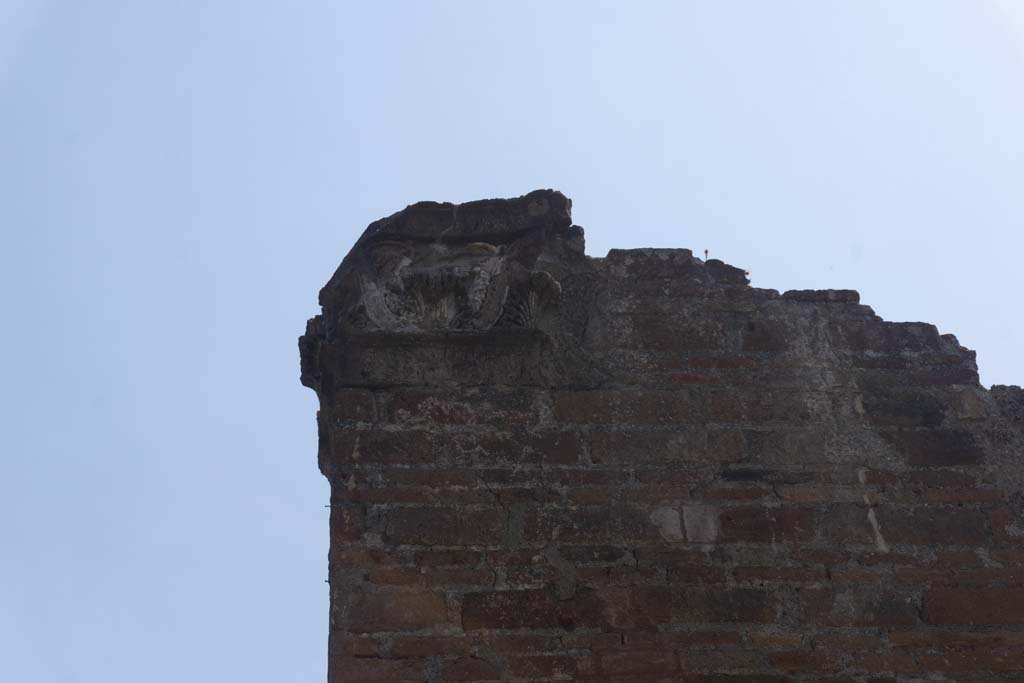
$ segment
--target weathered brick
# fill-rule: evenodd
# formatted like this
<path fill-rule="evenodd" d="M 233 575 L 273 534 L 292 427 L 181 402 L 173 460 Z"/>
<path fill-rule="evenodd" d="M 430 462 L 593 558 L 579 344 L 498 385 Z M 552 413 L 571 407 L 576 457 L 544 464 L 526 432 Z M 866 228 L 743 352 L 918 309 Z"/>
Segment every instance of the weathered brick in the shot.
<path fill-rule="evenodd" d="M 631 586 L 633 587 L 605 589 L 602 593 L 604 608 L 604 618 L 611 628 L 618 630 L 639 628 L 652 629 L 671 620 L 671 592 L 667 586 Z"/>
<path fill-rule="evenodd" d="M 777 670 L 786 671 L 838 671 L 841 667 L 839 653 L 814 652 L 803 650 L 788 650 L 790 651 L 775 652 L 768 654 L 767 659 L 771 666 Z"/>
<path fill-rule="evenodd" d="M 824 567 L 816 566 L 805 567 L 801 566 L 798 567 L 736 567 L 733 571 L 733 575 L 738 582 L 762 582 L 766 581 L 773 582 L 811 582 L 823 580 L 826 576 Z"/>
<path fill-rule="evenodd" d="M 700 630 L 692 631 L 678 631 L 662 632 L 658 634 L 657 638 L 659 642 L 681 648 L 692 650 L 712 649 L 719 650 L 735 649 L 743 643 L 742 633 L 736 631 L 714 630 L 710 631 Z"/>
<path fill-rule="evenodd" d="M 422 582 L 422 576 L 418 568 L 412 567 L 373 567 L 366 571 L 366 577 L 369 582 L 379 585 L 416 585 Z"/>
<path fill-rule="evenodd" d="M 760 507 L 735 507 L 722 510 L 720 516 L 721 540 L 729 542 L 777 543 L 795 541 L 806 541 L 812 538 L 815 530 L 813 510 L 804 508 Z"/>
<path fill-rule="evenodd" d="M 1014 652 L 962 652 L 928 653 L 922 654 L 919 660 L 924 671 L 971 672 L 982 672 L 1024 671 L 1024 652 L 1016 651 Z"/>
<path fill-rule="evenodd" d="M 621 424 L 649 424 L 698 423 L 703 419 L 701 402 L 693 399 L 687 393 L 676 391 L 624 391 L 600 390 L 593 391 L 556 392 L 552 400 L 555 420 L 580 424 L 616 425 Z"/>
<path fill-rule="evenodd" d="M 744 354 L 716 354 L 714 355 L 700 355 L 690 356 L 688 363 L 690 367 L 720 370 L 730 370 L 743 369 L 756 367 L 760 364 L 755 354 L 746 355 Z"/>
<path fill-rule="evenodd" d="M 760 650 L 791 650 L 800 649 L 804 643 L 805 638 L 802 634 L 796 633 L 784 633 L 751 631 L 746 635 L 752 645 Z"/>
<path fill-rule="evenodd" d="M 336 388 L 331 397 L 331 405 L 332 409 L 327 419 L 343 422 L 373 422 L 375 417 L 374 396 L 372 391 L 364 389 L 342 388 Z"/>
<path fill-rule="evenodd" d="M 445 663 L 442 669 L 443 680 L 454 682 L 485 681 L 492 681 L 497 680 L 502 676 L 499 668 L 492 662 L 476 657 L 463 656 L 453 661 Z"/>
<path fill-rule="evenodd" d="M 506 513 L 500 509 L 460 510 L 449 508 L 403 507 L 389 510 L 386 514 L 387 521 L 385 535 L 390 542 L 399 544 L 441 546 L 478 546 L 495 545 L 505 541 Z"/>
<path fill-rule="evenodd" d="M 561 601 L 553 589 L 532 590 L 488 591 L 467 593 L 463 598 L 462 609 L 462 625 L 465 630 L 490 629 L 542 628 L 572 630 L 578 627 L 593 626 L 601 623 L 602 603 L 592 592 L 581 590 L 575 592 L 571 599 Z"/>
<path fill-rule="evenodd" d="M 932 393 L 910 388 L 874 386 L 862 396 L 863 411 L 870 422 L 876 426 L 910 428 L 918 427 L 935 428 L 943 423 L 948 403 Z"/>
<path fill-rule="evenodd" d="M 979 386 L 975 354 L 927 323 L 884 323 L 851 292 L 778 292 L 750 287 L 742 270 L 680 250 L 615 250 L 602 260 L 583 256 L 581 228 L 572 226 L 567 198 L 544 190 L 517 200 L 415 205 L 371 226 L 322 292 L 323 314 L 311 321 L 300 344 L 303 382 L 319 392 L 319 465 L 331 484 L 329 681 L 606 681 L 618 683 L 886 683 L 933 678 L 968 683 L 1024 681 L 1018 652 L 1024 647 L 1024 588 L 1019 455 L 1024 449 L 1024 396 L 1018 388 Z"/>
<path fill-rule="evenodd" d="M 522 538 L 528 542 L 540 542 L 557 541 L 565 543 L 588 543 L 594 541 L 606 541 L 623 540 L 645 534 L 653 539 L 657 537 L 656 529 L 643 510 L 626 506 L 613 505 L 582 507 L 552 507 L 531 510 L 524 516 Z"/>
<path fill-rule="evenodd" d="M 333 466 L 348 472 L 356 464 L 393 463 L 409 464 L 418 463 L 433 463 L 437 460 L 429 432 L 417 430 L 403 431 L 379 431 L 364 429 L 343 429 L 335 431 L 330 437 L 329 452 L 324 458 Z"/>
<path fill-rule="evenodd" d="M 918 648 L 922 649 L 949 648 L 966 649 L 970 648 L 1003 649 L 1007 648 L 1020 649 L 1024 648 L 1024 631 L 989 630 L 979 631 L 958 631 L 945 628 L 923 628 L 914 630 L 895 630 L 888 633 L 888 641 L 894 647 Z"/>
<path fill-rule="evenodd" d="M 688 320 L 681 320 L 663 316 L 652 316 L 630 315 L 629 320 L 633 333 L 629 338 L 621 340 L 632 347 L 660 350 L 683 351 L 704 351 L 721 349 L 725 343 L 725 337 L 721 325 L 718 321 L 706 319 Z"/>
<path fill-rule="evenodd" d="M 879 532 L 889 544 L 926 545 L 972 545 L 984 541 L 987 535 L 985 515 L 981 510 L 967 508 L 931 506 L 917 507 L 910 509 L 886 506 L 879 506 L 875 511 Z"/>
<path fill-rule="evenodd" d="M 704 430 L 694 428 L 665 431 L 595 431 L 591 433 L 591 462 L 600 465 L 622 465 L 641 466 L 647 464 L 669 464 L 682 465 L 706 458 L 709 453 L 706 447 Z"/>
<path fill-rule="evenodd" d="M 447 654 L 465 654 L 471 651 L 473 644 L 471 639 L 463 637 L 437 636 L 415 636 L 397 635 L 390 638 L 389 656 L 399 658 L 411 658 Z"/>
<path fill-rule="evenodd" d="M 673 591 L 672 612 L 674 620 L 689 623 L 722 622 L 757 623 L 769 623 L 775 620 L 777 599 L 770 593 L 763 590 L 743 588 L 712 587 L 692 588 L 688 587 Z"/>
<path fill-rule="evenodd" d="M 851 631 L 846 629 L 832 630 L 818 628 L 813 635 L 799 640 L 797 646 L 809 642 L 812 650 L 822 652 L 830 652 L 848 654 L 885 649 L 886 645 L 883 634 L 876 629 Z"/>
<path fill-rule="evenodd" d="M 584 655 L 572 656 L 556 654 L 552 655 L 512 656 L 506 657 L 507 670 L 512 677 L 525 680 L 575 680 L 577 672 L 585 673 L 588 657 Z"/>
<path fill-rule="evenodd" d="M 1024 588 L 1004 588 L 983 590 L 975 589 L 937 588 L 925 591 L 923 602 L 923 615 L 926 622 L 938 625 L 1017 625 L 1024 624 Z"/>
<path fill-rule="evenodd" d="M 854 290 L 844 289 L 828 289 L 824 290 L 789 290 L 783 293 L 783 298 L 790 300 L 804 302 L 823 302 L 847 304 L 857 304 L 860 300 L 860 296 L 858 292 Z"/>
<path fill-rule="evenodd" d="M 782 352 L 787 350 L 795 337 L 793 328 L 784 321 L 768 319 L 750 320 L 743 326 L 742 339 L 742 350 L 749 352 Z"/>
<path fill-rule="evenodd" d="M 502 653 L 529 653 L 534 654 L 555 652 L 563 650 L 560 635 L 541 635 L 533 633 L 504 634 L 485 632 L 477 635 L 476 639 L 484 650 Z"/>
<path fill-rule="evenodd" d="M 835 320 L 830 324 L 830 334 L 835 345 L 857 351 L 871 351 L 875 353 L 897 356 L 901 353 L 940 349 L 940 341 L 937 329 L 932 325 L 924 323 L 896 323 L 873 319 L 869 319 Z"/>
<path fill-rule="evenodd" d="M 481 556 L 480 552 L 461 549 L 432 550 L 417 550 L 414 555 L 414 563 L 420 567 L 447 566 L 473 567 L 477 565 Z"/>
<path fill-rule="evenodd" d="M 682 683 L 792 683 L 795 679 L 785 676 L 770 674 L 686 674 L 677 679 Z"/>
<path fill-rule="evenodd" d="M 378 413 L 383 420 L 400 425 L 423 428 L 454 425 L 459 426 L 495 423 L 505 425 L 529 426 L 539 422 L 539 393 L 530 390 L 482 389 L 472 388 L 464 391 L 448 391 L 413 389 L 401 389 L 390 392 L 379 404 Z"/>
<path fill-rule="evenodd" d="M 914 625 L 918 622 L 918 604 L 914 595 L 865 589 L 838 589 L 831 587 L 802 589 L 799 596 L 803 618 L 809 623 L 845 627 L 890 627 Z"/>
<path fill-rule="evenodd" d="M 880 432 L 881 436 L 895 448 L 910 466 L 932 466 L 941 467 L 980 464 L 985 453 L 972 433 L 960 430 L 939 429 L 887 432 Z"/>
<path fill-rule="evenodd" d="M 333 544 L 360 539 L 366 528 L 366 512 L 364 506 L 348 504 L 335 504 L 331 506 L 330 523 L 330 537 Z"/>
<path fill-rule="evenodd" d="M 329 643 L 331 651 L 345 656 L 354 657 L 377 657 L 380 653 L 378 640 L 368 637 L 354 636 L 350 634 L 337 631 L 330 634 L 329 639 Z"/>
<path fill-rule="evenodd" d="M 425 680 L 425 663 L 421 661 L 401 660 L 390 660 L 374 658 L 357 658 L 332 655 L 329 659 L 328 678 L 332 683 L 410 683 Z"/>
<path fill-rule="evenodd" d="M 600 655 L 600 665 L 603 672 L 610 674 L 661 674 L 670 673 L 676 670 L 677 666 L 675 654 L 670 651 L 653 651 L 631 650 L 616 652 L 605 652 Z"/>
<path fill-rule="evenodd" d="M 446 623 L 447 619 L 447 608 L 444 595 L 438 592 L 402 591 L 400 592 L 356 593 L 347 597 L 345 606 L 342 612 L 344 622 L 347 628 L 355 632 L 400 631 L 421 629 Z"/>
<path fill-rule="evenodd" d="M 819 463 L 825 461 L 828 448 L 828 433 L 821 429 L 764 429 L 754 430 L 748 429 L 743 431 L 746 444 L 746 452 L 750 458 L 764 465 L 791 465 L 795 463 Z"/>

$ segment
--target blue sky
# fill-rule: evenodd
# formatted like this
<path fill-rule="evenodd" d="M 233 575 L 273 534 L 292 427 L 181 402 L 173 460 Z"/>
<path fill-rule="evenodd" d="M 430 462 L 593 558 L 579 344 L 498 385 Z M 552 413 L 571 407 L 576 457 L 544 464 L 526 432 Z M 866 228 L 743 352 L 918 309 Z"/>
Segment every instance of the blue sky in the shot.
<path fill-rule="evenodd" d="M 0 642 L 0 679 L 15 681 L 313 681 L 325 678 L 327 617 L 327 486 L 315 464 L 315 395 L 299 385 L 296 338 L 316 309 L 316 294 L 367 223 L 421 199 L 462 201 L 554 187 L 572 197 L 592 256 L 614 247 L 684 246 L 751 270 L 754 285 L 772 288 L 853 288 L 887 320 L 928 320 L 976 351 L 984 384 L 1024 382 L 1018 276 L 1023 224 L 1024 3 L 1004 1 L 724 2 L 304 2 L 8 0 L 0 3 L 0 206 L 4 371 L 0 439 Z"/>

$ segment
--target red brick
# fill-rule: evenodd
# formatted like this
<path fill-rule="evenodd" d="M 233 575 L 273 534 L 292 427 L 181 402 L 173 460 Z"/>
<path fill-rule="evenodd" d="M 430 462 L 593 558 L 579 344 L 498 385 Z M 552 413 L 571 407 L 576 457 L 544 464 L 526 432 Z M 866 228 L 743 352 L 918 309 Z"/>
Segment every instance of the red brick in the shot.
<path fill-rule="evenodd" d="M 975 489 L 933 489 L 924 491 L 923 500 L 927 503 L 994 503 L 1004 500 L 1007 495 L 1002 491 L 991 489 Z"/>
<path fill-rule="evenodd" d="M 534 633 L 509 634 L 482 633 L 478 637 L 481 647 L 493 651 L 505 653 L 543 653 L 564 650 L 559 636 L 532 634 Z"/>
<path fill-rule="evenodd" d="M 733 571 L 733 575 L 738 582 L 811 582 L 823 580 L 825 576 L 824 567 L 736 567 Z"/>
<path fill-rule="evenodd" d="M 816 631 L 811 638 L 815 650 L 849 653 L 867 651 L 874 652 L 885 648 L 886 643 L 882 634 L 877 628 L 869 631 L 850 631 L 846 630 L 834 631 Z"/>
<path fill-rule="evenodd" d="M 790 348 L 794 333 L 790 326 L 777 320 L 766 319 L 764 320 L 750 320 L 744 325 L 742 335 L 742 350 L 748 352 L 783 352 Z"/>
<path fill-rule="evenodd" d="M 721 542 L 731 542 L 778 543 L 793 541 L 808 541 L 814 537 L 814 517 L 812 509 L 785 507 L 759 507 L 736 507 L 723 509 L 719 517 L 721 532 Z"/>
<path fill-rule="evenodd" d="M 600 655 L 600 668 L 607 674 L 655 674 L 670 673 L 676 670 L 677 665 L 675 654 L 670 651 L 643 651 L 632 650 L 616 652 L 605 652 Z"/>
<path fill-rule="evenodd" d="M 414 567 L 374 567 L 367 570 L 367 580 L 372 583 L 379 585 L 415 585 L 421 582 L 422 576 L 419 570 Z"/>
<path fill-rule="evenodd" d="M 330 512 L 330 536 L 332 544 L 358 540 L 366 530 L 365 509 L 362 505 L 332 504 Z"/>
<path fill-rule="evenodd" d="M 331 394 L 329 419 L 344 422 L 373 422 L 375 417 L 374 400 L 374 395 L 372 391 L 363 389 L 343 388 L 337 388 Z"/>
<path fill-rule="evenodd" d="M 611 628 L 617 630 L 641 628 L 652 629 L 671 620 L 671 610 L 672 602 L 670 590 L 667 586 L 636 586 L 625 588 L 612 588 L 603 590 L 601 596 L 604 606 L 603 616 Z"/>
<path fill-rule="evenodd" d="M 523 527 L 523 540 L 530 542 L 558 541 L 564 543 L 584 543 L 633 539 L 645 534 L 653 540 L 658 538 L 656 527 L 649 521 L 649 512 L 628 506 L 607 504 L 598 506 L 578 507 L 551 507 L 527 511 Z"/>
<path fill-rule="evenodd" d="M 426 681 L 424 662 L 408 660 L 388 660 L 376 658 L 359 658 L 330 656 L 328 667 L 328 680 L 332 683 L 394 683 L 398 681 Z"/>
<path fill-rule="evenodd" d="M 462 588 L 473 587 L 485 587 L 493 585 L 495 580 L 495 573 L 493 569 L 486 567 L 482 568 L 436 568 L 423 570 L 422 575 L 427 587 L 447 588 L 458 587 Z"/>
<path fill-rule="evenodd" d="M 629 348 L 678 351 L 699 351 L 716 350 L 723 347 L 725 340 L 720 322 L 708 319 L 692 320 L 681 320 L 660 316 L 651 316 L 631 315 L 628 319 L 633 332 Z"/>
<path fill-rule="evenodd" d="M 571 600 L 559 600 L 552 589 L 538 590 L 493 591 L 468 593 L 463 597 L 462 612 L 462 623 L 465 630 L 490 629 L 544 628 L 571 630 L 575 628 L 600 623 L 601 606 L 591 593 L 578 590 Z"/>
<path fill-rule="evenodd" d="M 918 648 L 922 649 L 951 648 L 965 649 L 970 648 L 1003 649 L 1007 648 L 1024 649 L 1024 631 L 952 631 L 944 629 L 924 628 L 906 631 L 890 631 L 887 638 L 893 647 Z"/>
<path fill-rule="evenodd" d="M 346 627 L 354 632 L 400 631 L 421 629 L 446 623 L 447 619 L 447 608 L 444 595 L 439 592 L 404 592 L 355 593 L 346 597 L 346 607 L 343 611 Z"/>
<path fill-rule="evenodd" d="M 445 663 L 442 670 L 443 680 L 447 682 L 490 681 L 497 680 L 501 677 L 501 673 L 494 663 L 479 658 L 462 656 L 453 661 Z"/>
<path fill-rule="evenodd" d="M 917 623 L 917 601 L 912 593 L 903 594 L 861 587 L 838 590 L 832 587 L 806 588 L 799 595 L 803 619 L 810 623 L 842 627 L 888 627 L 913 625 Z"/>
<path fill-rule="evenodd" d="M 978 545 L 984 543 L 987 536 L 985 515 L 981 510 L 967 508 L 934 506 L 915 507 L 910 509 L 887 506 L 879 506 L 875 510 L 878 527 L 881 534 L 890 546 L 899 544 L 936 546 L 945 545 Z"/>
<path fill-rule="evenodd" d="M 722 370 L 743 369 L 756 367 L 759 363 L 758 359 L 752 355 L 730 354 L 726 355 L 691 356 L 688 361 L 691 367 L 697 368 L 718 369 Z"/>
<path fill-rule="evenodd" d="M 552 679 L 563 680 L 575 680 L 580 660 L 575 657 L 558 654 L 551 655 L 509 656 L 505 659 L 507 670 L 511 676 L 521 679 L 532 680 Z"/>
<path fill-rule="evenodd" d="M 330 642 L 332 652 L 354 657 L 375 657 L 379 656 L 379 649 L 378 642 L 372 638 L 350 636 L 347 634 L 336 633 L 331 635 Z"/>
<path fill-rule="evenodd" d="M 841 585 L 846 584 L 860 584 L 879 585 L 886 577 L 884 573 L 870 568 L 858 567 L 838 567 L 829 569 L 828 576 L 831 582 Z"/>
<path fill-rule="evenodd" d="M 379 403 L 378 414 L 382 419 L 395 424 L 418 427 L 457 426 L 484 424 L 500 424 L 508 426 L 526 426 L 536 424 L 539 420 L 537 405 L 539 395 L 533 391 L 521 388 L 515 390 L 486 388 L 470 388 L 460 391 L 446 392 L 442 390 L 404 389 L 391 392 L 385 401 Z"/>
<path fill-rule="evenodd" d="M 492 545 L 503 543 L 505 539 L 505 526 L 506 514 L 501 510 L 493 509 L 471 510 L 448 508 L 403 508 L 388 510 L 385 537 L 391 543 L 414 545 L 467 546 Z"/>
<path fill-rule="evenodd" d="M 699 459 L 704 459 L 706 452 L 704 431 L 696 429 L 674 429 L 663 431 L 595 431 L 591 433 L 591 462 L 601 465 L 620 465 L 641 466 L 649 464 L 665 464 L 688 465 Z"/>
<path fill-rule="evenodd" d="M 666 580 L 671 584 L 709 584 L 724 583 L 727 578 L 727 572 L 725 567 L 699 564 L 684 564 L 667 567 Z"/>
<path fill-rule="evenodd" d="M 984 590 L 949 588 L 936 588 L 924 592 L 923 611 L 925 622 L 938 625 L 952 624 L 961 625 L 1024 625 L 1024 588 L 1005 588 Z"/>
<path fill-rule="evenodd" d="M 458 549 L 449 549 L 447 550 L 420 550 L 415 552 L 415 565 L 420 567 L 449 566 L 472 567 L 478 564 L 481 556 L 480 552 Z"/>
<path fill-rule="evenodd" d="M 698 423 L 702 421 L 701 403 L 678 391 L 626 391 L 599 390 L 591 391 L 556 392 L 552 398 L 555 420 L 580 424 L 590 423 L 604 425 L 627 424 L 651 424 Z"/>
<path fill-rule="evenodd" d="M 977 587 L 983 585 L 987 587 L 994 584 L 1024 585 L 1024 568 L 1017 567 L 1003 568 L 955 568 L 951 567 L 939 568 L 922 568 L 904 567 L 895 569 L 895 578 L 897 583 L 912 585 L 953 585 Z"/>
<path fill-rule="evenodd" d="M 751 631 L 747 634 L 750 644 L 755 648 L 759 650 L 797 650 L 801 648 L 805 640 L 804 636 L 798 633 L 780 633 Z"/>
<path fill-rule="evenodd" d="M 930 466 L 934 467 L 972 465 L 979 464 L 983 459 L 984 453 L 973 434 L 960 430 L 916 430 L 912 431 L 880 432 L 881 436 L 893 446 L 910 466 Z"/>
<path fill-rule="evenodd" d="M 920 656 L 920 661 L 923 671 L 982 672 L 1024 671 L 1024 652 L 1020 651 L 1013 652 L 967 652 L 925 653 Z"/>
<path fill-rule="evenodd" d="M 580 461 L 584 448 L 580 435 L 576 432 L 559 431 L 529 434 L 525 439 L 526 449 L 524 460 L 540 462 L 551 465 L 572 465 Z"/>
<path fill-rule="evenodd" d="M 673 621 L 691 623 L 708 623 L 727 622 L 750 623 L 770 623 L 775 620 L 777 597 L 766 591 L 748 588 L 706 587 L 692 588 L 688 587 L 673 591 L 673 600 L 672 607 Z"/>
<path fill-rule="evenodd" d="M 419 657 L 446 654 L 463 654 L 471 651 L 472 639 L 461 637 L 435 636 L 408 636 L 396 635 L 390 639 L 389 656 L 398 658 Z"/>
<path fill-rule="evenodd" d="M 663 632 L 659 634 L 659 642 L 690 650 L 710 649 L 725 650 L 742 645 L 742 635 L 735 631 L 698 631 L 677 631 Z"/>
<path fill-rule="evenodd" d="M 566 648 L 571 649 L 603 650 L 617 648 L 622 645 L 623 637 L 621 633 L 599 633 L 587 632 L 581 633 L 580 632 L 564 634 L 561 638 L 561 642 Z"/>
<path fill-rule="evenodd" d="M 875 318 L 868 320 L 843 320 L 835 321 L 830 324 L 830 333 L 834 343 L 853 350 L 866 351 L 896 355 L 911 351 L 939 350 L 940 346 L 940 338 L 934 325 L 916 322 L 890 322 Z"/>
<path fill-rule="evenodd" d="M 836 654 L 796 650 L 771 653 L 768 656 L 768 661 L 774 669 L 789 671 L 807 670 L 814 671 L 835 671 L 840 669 Z"/>
<path fill-rule="evenodd" d="M 384 431 L 345 429 L 332 432 L 328 446 L 330 452 L 324 457 L 334 467 L 349 471 L 355 464 L 392 463 L 408 464 L 421 463 L 430 464 L 436 462 L 430 433 L 423 431 Z"/>

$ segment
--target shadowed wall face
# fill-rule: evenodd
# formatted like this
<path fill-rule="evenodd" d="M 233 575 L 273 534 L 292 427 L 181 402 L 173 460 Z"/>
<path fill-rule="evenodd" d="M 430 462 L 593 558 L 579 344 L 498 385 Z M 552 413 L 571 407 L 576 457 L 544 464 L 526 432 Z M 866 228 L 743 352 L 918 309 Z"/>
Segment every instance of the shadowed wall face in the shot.
<path fill-rule="evenodd" d="M 883 322 L 850 291 L 777 291 L 751 288 L 743 271 L 682 249 L 612 251 L 603 260 L 584 256 L 582 229 L 571 224 L 570 201 L 555 191 L 538 191 L 517 199 L 451 204 L 421 203 L 371 225 L 319 295 L 324 314 L 311 320 L 300 342 L 303 382 L 319 394 L 320 468 L 331 484 L 329 680 L 346 681 L 682 680 L 703 683 L 738 681 L 895 681 L 935 675 L 953 681 L 1011 680 L 1024 665 L 1024 392 L 1018 387 L 980 388 L 973 353 L 928 324 Z"/>

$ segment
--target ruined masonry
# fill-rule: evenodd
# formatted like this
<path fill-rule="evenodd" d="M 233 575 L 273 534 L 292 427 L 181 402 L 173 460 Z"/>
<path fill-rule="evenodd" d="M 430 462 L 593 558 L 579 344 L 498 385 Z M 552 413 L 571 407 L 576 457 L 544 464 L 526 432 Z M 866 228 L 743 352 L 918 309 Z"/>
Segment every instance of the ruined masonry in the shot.
<path fill-rule="evenodd" d="M 688 683 L 1024 681 L 1024 390 L 1015 386 L 980 387 L 974 353 L 930 324 L 884 322 L 850 290 L 778 292 L 750 287 L 743 270 L 678 249 L 612 250 L 604 259 L 585 256 L 583 230 L 571 222 L 569 199 L 548 189 L 517 198 L 460 204 L 423 202 L 371 224 L 319 295 L 323 313 L 310 320 L 300 343 L 303 383 L 319 395 L 319 467 L 331 484 L 329 681 L 682 681 Z"/>

